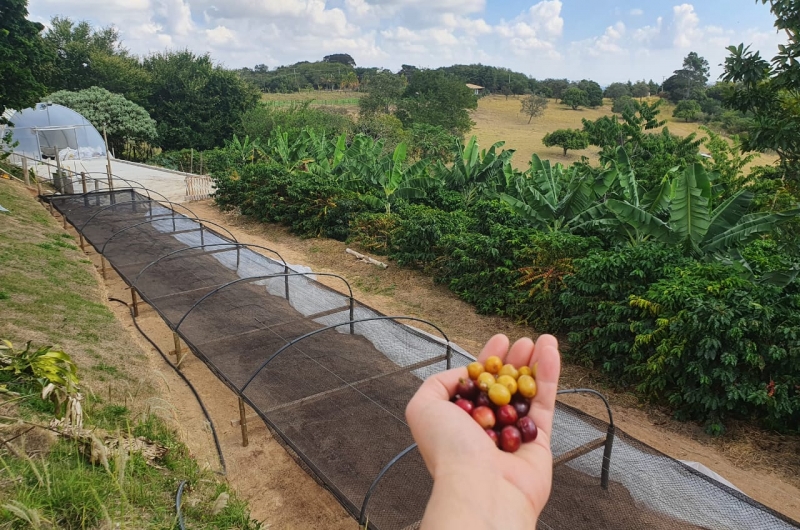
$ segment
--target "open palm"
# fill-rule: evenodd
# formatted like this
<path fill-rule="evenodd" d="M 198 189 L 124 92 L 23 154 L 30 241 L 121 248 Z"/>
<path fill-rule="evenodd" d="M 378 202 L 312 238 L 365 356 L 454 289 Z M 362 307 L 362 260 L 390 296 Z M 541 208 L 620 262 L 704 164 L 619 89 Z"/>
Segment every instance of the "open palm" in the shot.
<path fill-rule="evenodd" d="M 497 495 L 502 491 L 504 499 L 508 499 L 512 506 L 516 500 L 520 518 L 536 520 L 548 499 L 552 481 L 552 457 L 550 441 L 560 366 L 557 340 L 549 335 L 541 335 L 535 343 L 527 338 L 518 340 L 509 350 L 509 340 L 503 335 L 496 335 L 487 342 L 478 359 L 482 362 L 494 354 L 515 367 L 537 365 L 537 395 L 532 401 L 529 415 L 538 427 L 538 435 L 535 441 L 523 444 L 516 453 L 507 453 L 499 450 L 479 425 L 459 407 L 450 402 L 460 378 L 468 378 L 466 367 L 453 369 L 434 376 L 425 381 L 408 405 L 406 415 L 413 435 L 425 462 L 434 480 L 434 498 L 436 494 L 436 482 L 455 478 L 452 482 L 477 480 L 476 489 L 488 486 L 490 494 Z M 431 504 L 423 522 L 436 520 L 437 515 L 449 515 L 452 521 L 455 514 L 429 514 L 432 508 Z M 478 528 L 473 520 L 471 527 Z M 441 527 L 438 523 L 429 526 Z"/>

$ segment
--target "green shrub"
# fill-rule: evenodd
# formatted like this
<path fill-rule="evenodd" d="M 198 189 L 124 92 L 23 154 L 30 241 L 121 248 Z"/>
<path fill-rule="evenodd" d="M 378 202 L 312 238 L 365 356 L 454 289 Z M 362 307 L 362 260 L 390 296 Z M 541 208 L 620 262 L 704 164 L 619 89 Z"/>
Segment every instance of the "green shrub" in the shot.
<path fill-rule="evenodd" d="M 620 385 L 628 383 L 626 370 L 634 343 L 634 335 L 630 329 L 631 323 L 639 318 L 641 312 L 630 306 L 628 296 L 644 294 L 650 284 L 663 278 L 677 265 L 688 262 L 675 250 L 653 242 L 611 250 L 594 252 L 574 261 L 574 273 L 565 279 L 565 288 L 559 298 L 560 309 L 564 317 L 560 322 L 559 329 L 568 334 L 570 349 L 566 355 L 572 360 L 581 364 L 601 369 Z"/>
<path fill-rule="evenodd" d="M 671 275 L 655 283 L 640 297 L 631 296 L 631 305 L 640 308 L 642 318 L 632 324 L 631 329 L 636 334 L 629 372 L 639 381 L 638 390 L 655 399 L 667 401 L 682 418 L 708 421 L 711 432 L 719 432 L 726 418 L 743 418 L 780 430 L 796 430 L 800 420 L 800 296 L 788 293 L 777 287 L 751 281 L 738 274 L 736 270 L 721 264 L 695 263 L 679 268 Z"/>
<path fill-rule="evenodd" d="M 441 243 L 442 238 L 446 236 L 457 236 L 468 231 L 470 220 L 463 211 L 447 212 L 421 205 L 403 205 L 398 210 L 400 220 L 398 228 L 392 237 L 390 257 L 394 259 L 401 265 L 427 266 L 443 254 Z"/>
<path fill-rule="evenodd" d="M 248 136 L 252 138 L 265 140 L 271 136 L 272 132 L 280 127 L 283 132 L 287 132 L 293 137 L 297 135 L 306 127 L 310 128 L 329 137 L 334 137 L 344 133 L 351 134 L 355 126 L 353 120 L 346 114 L 342 114 L 331 108 L 310 107 L 310 101 L 302 104 L 294 104 L 283 107 L 268 106 L 262 104 L 244 113 L 239 130 L 240 136 Z"/>

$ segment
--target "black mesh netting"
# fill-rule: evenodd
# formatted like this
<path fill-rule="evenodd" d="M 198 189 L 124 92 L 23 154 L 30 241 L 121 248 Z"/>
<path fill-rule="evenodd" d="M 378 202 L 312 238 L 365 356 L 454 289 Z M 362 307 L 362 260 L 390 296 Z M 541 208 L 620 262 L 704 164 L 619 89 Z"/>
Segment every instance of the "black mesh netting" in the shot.
<path fill-rule="evenodd" d="M 371 528 L 397 529 L 418 527 L 433 483 L 416 448 L 396 457 L 414 443 L 404 419 L 404 407 L 423 379 L 450 366 L 466 366 L 473 358 L 447 341 L 436 327 L 415 319 L 386 316 L 353 300 L 346 282 L 337 277 L 306 273 L 288 265 L 271 249 L 238 244 L 224 228 L 194 218 L 190 212 L 168 208 L 137 189 L 51 197 L 51 203 L 140 295 L 218 376 L 248 402 L 314 477 L 330 489 L 349 512 L 358 518 L 368 497 L 365 513 Z M 555 468 L 553 494 L 540 520 L 541 528 L 564 529 L 694 528 L 725 529 L 800 528 L 793 522 L 737 492 L 617 431 L 609 463 L 610 479 L 605 489 L 601 479 L 609 425 L 559 402 L 552 437 Z"/>

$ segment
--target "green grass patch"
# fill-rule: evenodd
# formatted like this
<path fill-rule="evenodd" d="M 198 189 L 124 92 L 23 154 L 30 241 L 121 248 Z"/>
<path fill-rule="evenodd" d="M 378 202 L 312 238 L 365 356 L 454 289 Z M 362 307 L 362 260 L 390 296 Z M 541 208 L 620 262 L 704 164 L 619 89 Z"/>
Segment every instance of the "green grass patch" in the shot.
<path fill-rule="evenodd" d="M 145 416 L 150 398 L 158 398 L 143 355 L 107 306 L 102 303 L 92 263 L 74 246 L 74 241 L 21 186 L 0 180 L 0 202 L 11 211 L 0 223 L 0 337 L 13 341 L 18 348 L 32 338 L 37 345 L 61 345 L 77 364 L 82 393 L 85 427 L 96 432 L 141 436 L 159 443 L 169 449 L 157 468 L 150 465 L 140 454 L 109 454 L 108 467 L 90 463 L 78 442 L 62 439 L 49 449 L 30 458 L 16 456 L 0 444 L 0 529 L 43 528 L 140 528 L 172 530 L 176 529 L 175 495 L 180 481 L 188 481 L 183 510 L 188 529 L 259 529 L 259 524 L 250 521 L 246 504 L 231 493 L 227 506 L 216 514 L 211 511 L 219 495 L 229 490 L 213 473 L 201 470 L 169 425 L 153 415 Z M 41 385 L 0 370 L 0 382 L 17 395 L 3 395 L 4 415 L 46 425 L 56 412 L 53 402 L 41 399 Z"/>
<path fill-rule="evenodd" d="M 80 443 L 61 439 L 41 458 L 16 458 L 7 454 L 0 456 L 0 462 L 8 485 L 4 488 L 12 500 L 4 499 L 4 507 L 0 507 L 0 527 L 27 528 L 35 526 L 22 524 L 21 512 L 51 523 L 54 527 L 69 529 L 98 528 L 150 528 L 168 530 L 176 528 L 175 496 L 180 482 L 187 481 L 182 509 L 188 527 L 198 529 L 258 529 L 261 525 L 251 520 L 245 503 L 235 498 L 226 485 L 218 482 L 210 472 L 201 470 L 172 432 L 157 418 L 151 417 L 134 429 L 134 433 L 158 431 L 161 443 L 168 449 L 165 458 L 157 463 L 161 469 L 149 465 L 141 454 L 113 451 L 108 455 L 108 466 L 90 463 Z M 211 511 L 221 492 L 229 494 L 230 499 L 226 507 L 215 514 Z M 12 504 L 15 510 L 7 509 Z"/>

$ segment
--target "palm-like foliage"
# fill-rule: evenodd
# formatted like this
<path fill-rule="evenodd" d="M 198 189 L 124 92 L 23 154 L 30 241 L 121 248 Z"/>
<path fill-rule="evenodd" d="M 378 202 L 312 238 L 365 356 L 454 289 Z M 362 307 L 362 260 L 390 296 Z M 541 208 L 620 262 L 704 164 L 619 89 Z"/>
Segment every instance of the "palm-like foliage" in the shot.
<path fill-rule="evenodd" d="M 407 156 L 407 147 L 405 143 L 399 143 L 391 157 L 384 157 L 381 171 L 374 175 L 371 183 L 380 189 L 381 198 L 365 194 L 364 200 L 374 207 L 380 204 L 385 207 L 386 214 L 391 213 L 391 206 L 396 198 L 420 198 L 426 195 L 425 189 L 431 187 L 435 181 L 427 173 L 428 160 L 419 161 L 409 166 L 405 164 Z"/>
<path fill-rule="evenodd" d="M 773 231 L 776 226 L 800 214 L 800 208 L 781 212 L 763 212 L 746 214 L 754 195 L 744 188 L 723 201 L 718 200 L 722 191 L 713 185 L 716 174 L 706 172 L 705 168 L 699 163 L 687 167 L 675 177 L 669 186 L 666 177 L 660 188 L 645 196 L 649 199 L 640 205 L 637 197 L 630 193 L 634 187 L 628 186 L 629 193 L 622 199 L 609 199 L 606 206 L 626 228 L 636 234 L 635 240 L 653 239 L 669 244 L 679 245 L 687 254 L 697 256 L 724 255 L 762 235 Z M 663 212 L 669 215 L 665 222 L 657 215 Z M 625 174 L 635 179 L 633 172 L 620 171 L 620 175 Z M 623 157 L 618 157 L 618 165 L 624 165 Z"/>
<path fill-rule="evenodd" d="M 458 191 L 462 194 L 465 206 L 469 206 L 482 195 L 488 192 L 494 192 L 503 186 L 505 179 L 505 174 L 510 168 L 510 160 L 515 150 L 504 150 L 497 154 L 497 150 L 504 145 L 504 141 L 493 144 L 488 150 L 480 150 L 475 135 L 465 145 L 457 141 L 456 154 L 454 162 L 451 167 L 445 166 L 440 160 L 437 164 L 437 172 L 442 178 L 445 184 L 449 189 Z"/>
<path fill-rule="evenodd" d="M 552 167 L 549 161 L 543 161 L 534 154 L 527 172 L 515 179 L 516 197 L 503 192 L 498 196 L 513 208 L 516 213 L 529 221 L 535 228 L 546 231 L 575 231 L 589 223 L 602 222 L 603 214 L 596 203 L 598 195 L 595 189 L 595 175 L 582 166 L 574 166 L 567 171 L 560 163 Z"/>

